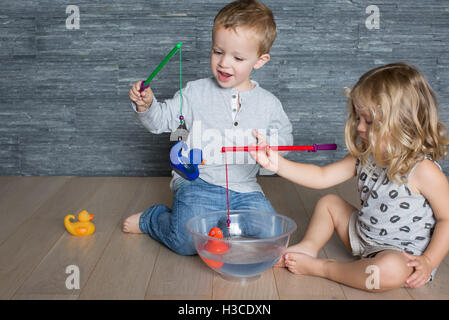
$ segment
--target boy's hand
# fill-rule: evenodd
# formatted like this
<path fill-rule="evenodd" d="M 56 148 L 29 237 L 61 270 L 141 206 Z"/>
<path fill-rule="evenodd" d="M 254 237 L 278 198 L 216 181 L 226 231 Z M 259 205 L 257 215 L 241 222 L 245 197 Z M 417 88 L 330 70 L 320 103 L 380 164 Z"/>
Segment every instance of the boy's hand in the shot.
<path fill-rule="evenodd" d="M 137 111 L 142 112 L 148 109 L 151 105 L 153 101 L 153 93 L 150 87 L 141 92 L 139 92 L 139 91 L 141 87 L 141 82 L 143 81 L 139 81 L 135 83 L 134 83 L 129 92 L 129 97 L 132 101 L 136 103 L 137 109 Z"/>
<path fill-rule="evenodd" d="M 411 255 L 403 251 L 402 250 L 402 254 L 406 256 L 409 260 L 407 264 L 408 267 L 413 267 L 414 271 L 409 277 L 406 281 L 406 286 L 413 288 L 417 288 L 422 286 L 429 280 L 432 270 L 431 264 L 429 259 L 425 255 L 417 256 Z"/>
<path fill-rule="evenodd" d="M 249 146 L 257 146 L 265 149 L 264 150 L 258 151 L 250 151 L 251 156 L 263 167 L 273 172 L 277 173 L 279 169 L 278 165 L 278 161 L 280 156 L 276 151 L 272 150 L 266 141 L 265 137 L 256 130 L 254 129 L 253 134 L 258 140 L 258 144 L 252 144 Z"/>

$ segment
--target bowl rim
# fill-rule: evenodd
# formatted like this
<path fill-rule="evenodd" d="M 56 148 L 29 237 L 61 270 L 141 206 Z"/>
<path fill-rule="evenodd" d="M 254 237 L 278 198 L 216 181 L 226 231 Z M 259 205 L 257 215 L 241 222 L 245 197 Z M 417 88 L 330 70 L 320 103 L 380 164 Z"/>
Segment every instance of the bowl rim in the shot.
<path fill-rule="evenodd" d="M 232 241 L 233 243 L 242 242 L 248 243 L 255 242 L 260 242 L 270 240 L 277 240 L 284 237 L 289 236 L 297 230 L 297 225 L 295 221 L 289 217 L 281 214 L 257 210 L 229 210 L 230 217 L 232 214 L 244 212 L 253 213 L 258 213 L 267 214 L 273 216 L 279 216 L 288 221 L 293 223 L 294 226 L 291 231 L 282 235 L 276 236 L 260 239 L 244 239 L 240 240 L 226 239 L 227 238 L 220 239 L 199 233 L 191 229 L 189 225 L 193 220 L 220 213 L 221 214 L 225 213 L 227 216 L 228 210 L 220 210 L 218 211 L 209 212 L 201 214 L 191 218 L 187 221 L 185 226 L 188 232 L 192 234 L 200 237 L 206 239 L 223 242 L 228 242 Z"/>

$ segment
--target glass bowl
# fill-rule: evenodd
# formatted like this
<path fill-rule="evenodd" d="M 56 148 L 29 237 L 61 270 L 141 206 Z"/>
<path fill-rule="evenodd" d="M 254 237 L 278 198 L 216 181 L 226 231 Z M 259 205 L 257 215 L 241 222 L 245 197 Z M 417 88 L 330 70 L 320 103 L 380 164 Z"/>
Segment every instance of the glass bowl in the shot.
<path fill-rule="evenodd" d="M 296 230 L 297 226 L 293 220 L 285 216 L 279 214 L 248 210 L 231 210 L 229 217 L 231 226 L 227 227 L 227 211 L 213 212 L 191 218 L 187 223 L 186 227 L 193 237 L 195 247 L 202 260 L 211 268 L 227 280 L 257 279 L 266 270 L 271 267 L 279 260 L 289 241 L 290 235 Z M 209 236 L 209 231 L 216 226 L 224 233 L 222 239 Z"/>

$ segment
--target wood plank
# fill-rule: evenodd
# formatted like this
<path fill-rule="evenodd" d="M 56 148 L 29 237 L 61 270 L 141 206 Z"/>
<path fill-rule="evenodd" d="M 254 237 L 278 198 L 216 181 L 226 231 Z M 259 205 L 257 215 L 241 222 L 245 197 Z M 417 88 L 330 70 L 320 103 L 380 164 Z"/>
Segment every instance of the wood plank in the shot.
<path fill-rule="evenodd" d="M 153 268 L 150 277 L 147 281 L 148 285 L 144 298 L 149 300 L 158 299 L 191 299 L 195 300 L 210 299 L 212 296 L 212 291 L 213 271 L 208 267 L 202 261 L 198 256 L 183 256 L 175 253 L 163 245 L 159 245 L 159 253 L 153 267 L 152 264 L 144 266 L 150 271 L 152 266 Z M 172 198 L 172 193 L 168 188 L 169 179 L 164 178 L 166 182 L 160 180 L 151 187 L 156 189 L 148 195 L 148 204 L 142 208 L 155 204 L 164 204 L 170 206 Z M 146 235 L 146 243 L 154 243 Z M 136 248 L 135 255 L 141 254 L 138 247 Z"/>
<path fill-rule="evenodd" d="M 348 299 L 353 300 L 412 300 L 412 298 L 405 288 L 400 288 L 384 292 L 377 293 L 369 292 L 353 288 L 343 285 L 341 285 Z"/>
<path fill-rule="evenodd" d="M 8 183 L 8 189 L 1 194 L 0 203 L 0 218 L 2 222 L 0 225 L 0 243 L 6 240 L 18 227 L 21 224 L 33 215 L 38 208 L 56 193 L 72 177 L 14 177 L 14 179 Z"/>
<path fill-rule="evenodd" d="M 9 258 L 0 260 L 0 299 L 163 299 L 186 299 L 190 300 L 209 299 L 365 299 L 449 299 L 449 267 L 446 260 L 441 264 L 434 281 L 418 289 L 403 288 L 383 293 L 369 293 L 316 277 L 294 275 L 284 268 L 274 268 L 266 271 L 259 280 L 243 283 L 224 280 L 204 264 L 198 256 L 187 257 L 176 254 L 145 235 L 132 235 L 121 233 L 121 222 L 125 216 L 140 211 L 157 202 L 170 205 L 171 193 L 168 188 L 169 178 L 79 178 L 61 177 L 14 177 L 8 180 L 0 176 L 0 181 L 7 181 L 15 188 L 22 185 L 22 190 L 41 190 L 30 203 L 43 201 L 28 219 L 18 224 L 17 230 L 0 245 L 0 256 Z M 323 195 L 331 192 L 339 194 L 351 203 L 356 204 L 353 190 L 349 182 L 324 191 L 306 189 L 281 178 L 264 177 L 259 180 L 266 194 L 278 212 L 294 219 L 299 227 L 290 244 L 298 242 L 303 235 L 317 200 Z M 83 209 L 87 209 L 96 215 L 97 232 L 90 238 L 79 238 L 68 235 L 63 226 L 62 220 L 65 214 L 78 212 Z M 319 258 L 334 258 L 340 261 L 353 259 L 335 235 L 320 253 Z M 81 273 L 81 290 L 69 290 L 65 289 L 65 266 L 78 263 Z M 9 212 L 24 205 L 18 198 L 12 203 L 0 202 Z M 57 186 L 65 178 L 67 183 Z M 21 220 L 19 212 L 13 216 Z M 45 193 L 52 193 L 46 199 Z"/>
<path fill-rule="evenodd" d="M 108 215 L 104 222 L 96 225 L 96 230 L 93 235 L 86 237 L 75 237 L 66 232 L 62 236 L 59 240 L 27 279 L 24 284 L 13 297 L 13 299 L 22 299 L 32 296 L 36 297 L 40 295 L 44 298 L 52 296 L 56 299 L 61 299 L 64 295 L 69 299 L 79 295 L 79 289 L 68 289 L 65 283 L 69 274 L 65 273 L 68 266 L 75 266 L 79 268 L 80 282 L 80 288 L 83 288 L 89 277 L 90 273 L 102 252 L 106 243 L 109 239 L 113 228 L 118 222 L 121 216 L 121 212 Z"/>
<path fill-rule="evenodd" d="M 341 287 L 338 283 L 322 278 L 310 276 L 296 275 L 290 272 L 285 268 L 273 268 L 275 274 L 277 285 L 279 292 L 280 299 L 285 300 L 301 300 L 305 299 L 310 300 L 342 300 L 346 299 Z"/>
<path fill-rule="evenodd" d="M 12 297 L 16 291 L 54 245 L 61 237 L 66 232 L 63 223 L 63 218 L 67 212 L 73 212 L 81 209 L 94 194 L 100 185 L 104 183 L 104 178 L 93 178 L 87 186 L 80 178 L 73 178 L 67 183 L 52 197 L 39 208 L 32 217 L 19 226 L 16 232 L 0 245 L 0 256 L 9 258 L 0 260 L 0 299 L 8 299 Z"/>
<path fill-rule="evenodd" d="M 3 195 L 9 187 L 9 184 L 12 182 L 19 181 L 21 177 L 17 176 L 0 176 L 0 202 L 3 196 Z"/>
<path fill-rule="evenodd" d="M 110 241 L 103 254 L 99 260 L 87 283 L 82 290 L 79 299 L 143 299 L 145 295 L 150 277 L 153 271 L 154 265 L 160 250 L 160 244 L 145 234 L 131 234 L 123 233 L 122 228 L 122 223 L 123 219 L 132 214 L 143 211 L 156 202 L 170 205 L 172 199 L 172 195 L 169 189 L 169 178 L 142 178 L 137 183 L 138 189 L 129 207 L 116 227 Z"/>
<path fill-rule="evenodd" d="M 91 199 L 86 204 L 85 209 L 94 214 L 108 215 L 109 212 L 114 213 L 118 212 L 125 213 L 134 197 L 139 194 L 138 191 L 139 184 L 145 180 L 145 178 L 133 177 L 106 177 L 105 180 L 106 185 L 101 187 Z M 87 183 L 91 182 L 92 177 L 81 177 Z"/>
<path fill-rule="evenodd" d="M 261 274 L 260 278 L 254 280 L 242 281 L 231 281 L 223 279 L 220 275 L 216 273 L 214 274 L 213 293 L 213 300 L 220 300 L 278 300 L 279 296 L 277 292 L 276 283 L 272 269 L 270 268 Z"/>
<path fill-rule="evenodd" d="M 175 253 L 164 246 L 161 246 L 158 258 L 154 267 L 145 297 L 150 300 L 157 299 L 212 299 L 212 286 L 214 275 L 214 271 L 209 268 L 197 255 L 193 256 L 182 256 Z"/>
<path fill-rule="evenodd" d="M 88 282 L 83 286 L 79 299 L 83 300 L 102 299 L 131 299 L 135 300 L 144 298 L 148 283 L 150 277 L 161 245 L 146 235 L 126 234 L 122 232 L 122 223 L 116 224 L 116 226 L 110 242 L 91 275 Z"/>
<path fill-rule="evenodd" d="M 138 186 L 135 178 L 106 178 L 105 183 L 99 186 L 94 195 L 87 201 L 85 206 L 90 213 L 95 212 L 94 222 L 96 226 L 95 234 L 87 237 L 75 237 L 66 232 L 40 263 L 14 297 L 20 299 L 25 296 L 39 294 L 59 296 L 79 294 L 80 289 L 71 290 L 66 288 L 65 281 L 68 276 L 65 272 L 68 265 L 76 265 L 80 271 L 80 288 L 84 287 L 90 274 L 108 242 L 113 231 L 119 223 L 126 208 L 136 193 Z M 93 178 L 81 178 L 83 185 L 87 186 Z"/>
<path fill-rule="evenodd" d="M 301 198 L 296 190 L 296 186 L 292 183 L 282 178 L 267 178 L 260 181 L 264 191 L 277 211 L 294 219 L 298 226 L 298 230 L 290 242 L 290 245 L 298 243 L 303 237 L 308 225 L 311 214 L 308 210 L 312 210 L 312 206 L 308 197 Z M 279 268 L 275 267 L 273 270 L 280 299 L 346 299 L 338 283 L 315 277 L 303 276 L 294 275 L 284 268 Z M 326 257 L 322 249 L 319 253 L 320 258 Z"/>
<path fill-rule="evenodd" d="M 12 180 L 16 179 L 17 178 L 22 176 L 12 176 L 0 175 L 0 186 L 1 186 L 7 183 Z"/>

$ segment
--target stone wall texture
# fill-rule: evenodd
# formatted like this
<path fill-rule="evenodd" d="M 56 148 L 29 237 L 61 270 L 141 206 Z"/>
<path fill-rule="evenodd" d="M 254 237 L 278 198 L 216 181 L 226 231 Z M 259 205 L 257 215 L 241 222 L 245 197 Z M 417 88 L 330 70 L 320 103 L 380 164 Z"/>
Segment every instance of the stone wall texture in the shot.
<path fill-rule="evenodd" d="M 149 176 L 162 176 L 171 173 L 168 162 L 169 134 L 154 135 L 148 132 L 136 118 L 129 105 L 128 90 L 136 80 L 145 79 L 174 45 L 182 40 L 183 83 L 211 75 L 209 64 L 212 25 L 215 14 L 229 1 L 205 0 L 111 0 L 107 1 L 89 0 L 1 0 L 0 5 L 0 175 Z M 272 9 L 278 26 L 278 35 L 271 52 L 271 61 L 261 69 L 254 72 L 253 78 L 280 99 L 294 127 L 295 144 L 338 143 L 337 152 L 291 153 L 287 157 L 293 160 L 324 165 L 342 158 L 346 153 L 343 131 L 346 118 L 345 98 L 341 93 L 344 86 L 352 86 L 363 73 L 379 65 L 400 61 L 411 63 L 422 71 L 436 92 L 440 105 L 440 116 L 449 126 L 449 0 L 408 1 L 292 0 L 265 0 Z M 173 58 L 152 82 L 152 87 L 159 100 L 170 98 L 179 88 L 179 62 Z M 68 5 L 77 5 L 80 12 L 79 29 L 67 29 L 66 20 L 72 13 L 65 13 Z M 365 10 L 375 4 L 379 10 L 379 29 L 369 29 L 366 24 L 372 13 Z M 445 174 L 449 173 L 449 160 L 441 161 Z"/>

